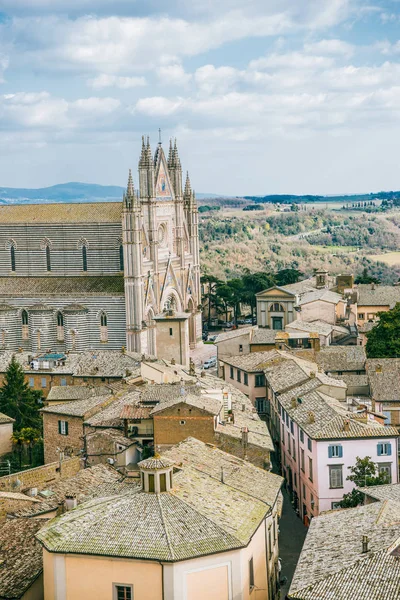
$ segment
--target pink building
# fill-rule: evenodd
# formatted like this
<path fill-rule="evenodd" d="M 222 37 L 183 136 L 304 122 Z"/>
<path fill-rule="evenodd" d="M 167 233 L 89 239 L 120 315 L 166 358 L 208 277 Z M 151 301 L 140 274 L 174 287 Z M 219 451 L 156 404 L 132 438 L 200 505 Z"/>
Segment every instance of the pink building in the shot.
<path fill-rule="evenodd" d="M 356 458 L 369 456 L 378 466 L 379 472 L 385 472 L 392 483 L 398 483 L 398 431 L 393 427 L 386 427 L 373 420 L 373 415 L 366 412 L 361 420 L 359 414 L 348 412 L 346 403 L 323 393 L 315 378 L 310 380 L 275 397 L 274 408 L 276 407 L 280 434 L 280 449 L 282 470 L 290 492 L 304 522 L 308 524 L 310 518 L 324 511 L 336 508 L 343 495 L 351 491 L 355 485 L 346 479 L 350 472 L 348 468 L 356 464 Z"/>

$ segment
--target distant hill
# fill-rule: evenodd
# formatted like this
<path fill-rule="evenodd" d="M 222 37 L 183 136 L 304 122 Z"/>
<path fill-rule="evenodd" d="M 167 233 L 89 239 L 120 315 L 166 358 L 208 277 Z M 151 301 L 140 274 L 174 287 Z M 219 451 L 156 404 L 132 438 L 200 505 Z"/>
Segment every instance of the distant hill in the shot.
<path fill-rule="evenodd" d="M 125 188 L 118 186 L 105 186 L 101 185 L 75 182 L 59 184 L 50 187 L 34 189 L 28 188 L 18 188 L 0 187 L 0 204 L 42 203 L 65 203 L 84 202 L 117 201 L 121 200 Z M 217 197 L 217 195 L 202 193 L 196 194 L 199 199 L 204 198 Z"/>
<path fill-rule="evenodd" d="M 323 196 L 311 195 L 283 195 L 278 194 L 274 195 L 258 196 L 245 196 L 242 198 L 258 203 L 279 203 L 283 204 L 317 202 L 351 202 L 368 201 L 376 199 L 385 200 L 392 200 L 400 198 L 400 191 L 391 191 L 385 192 L 381 191 L 376 193 L 356 194 L 330 195 Z"/>

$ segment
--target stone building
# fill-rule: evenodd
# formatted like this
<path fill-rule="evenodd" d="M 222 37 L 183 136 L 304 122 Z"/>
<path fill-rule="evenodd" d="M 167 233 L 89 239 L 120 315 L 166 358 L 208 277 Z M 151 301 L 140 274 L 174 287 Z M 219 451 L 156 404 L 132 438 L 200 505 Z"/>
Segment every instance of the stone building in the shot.
<path fill-rule="evenodd" d="M 200 290 L 200 277 L 197 205 L 188 175 L 184 189 L 182 185 L 182 169 L 176 144 L 171 144 L 167 160 L 160 142 L 153 156 L 149 141 L 143 139 L 139 167 L 139 190 L 135 192 L 131 172 L 122 202 L 1 206 L 0 211 L 0 350 L 16 350 L 20 348 L 36 353 L 50 350 L 79 352 L 91 349 L 119 349 L 124 346 L 128 351 L 163 355 L 180 343 L 174 334 L 157 349 L 156 316 L 167 311 L 172 323 L 173 312 L 185 313 L 188 342 L 193 346 L 201 339 Z"/>

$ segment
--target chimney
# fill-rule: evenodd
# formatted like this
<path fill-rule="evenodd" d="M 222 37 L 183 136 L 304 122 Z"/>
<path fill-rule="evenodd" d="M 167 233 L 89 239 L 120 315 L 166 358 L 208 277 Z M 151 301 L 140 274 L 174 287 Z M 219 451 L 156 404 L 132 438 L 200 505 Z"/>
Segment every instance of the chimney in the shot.
<path fill-rule="evenodd" d="M 375 284 L 373 281 L 371 284 L 371 290 L 375 290 Z"/>
<path fill-rule="evenodd" d="M 242 405 L 242 412 L 245 412 L 245 407 L 246 407 L 244 403 Z"/>
<path fill-rule="evenodd" d="M 309 424 L 311 424 L 315 423 L 315 415 L 313 411 L 309 411 L 308 416 L 308 420 Z"/>
<path fill-rule="evenodd" d="M 367 535 L 363 535 L 362 538 L 362 553 L 367 553 L 369 550 L 368 543 L 369 545 L 369 539 Z"/>
<path fill-rule="evenodd" d="M 345 419 L 345 420 L 343 424 L 343 431 L 347 432 L 350 431 L 350 421 L 349 419 Z"/>
<path fill-rule="evenodd" d="M 77 507 L 77 500 L 75 496 L 71 494 L 65 496 L 65 509 L 68 511 L 72 510 Z"/>
<path fill-rule="evenodd" d="M 377 364 L 375 370 L 376 373 L 382 373 L 382 366 L 381 364 Z"/>
<path fill-rule="evenodd" d="M 297 404 L 297 402 L 296 397 L 292 397 L 291 402 L 291 408 L 296 408 Z"/>
<path fill-rule="evenodd" d="M 220 479 L 221 483 L 224 483 L 224 470 L 222 466 L 221 467 L 221 474 Z"/>

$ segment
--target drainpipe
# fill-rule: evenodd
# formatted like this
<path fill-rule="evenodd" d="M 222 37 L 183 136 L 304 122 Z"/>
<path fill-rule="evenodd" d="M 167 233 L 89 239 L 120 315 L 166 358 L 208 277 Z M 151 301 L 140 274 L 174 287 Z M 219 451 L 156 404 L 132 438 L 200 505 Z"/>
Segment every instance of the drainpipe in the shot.
<path fill-rule="evenodd" d="M 267 520 L 265 516 L 264 520 L 265 526 L 265 536 L 266 558 L 266 566 L 267 582 L 268 596 L 268 600 L 271 600 L 270 576 L 269 569 L 269 556 L 268 539 L 267 524 Z M 270 514 L 274 511 L 270 511 L 270 513 L 268 514 Z"/>
<path fill-rule="evenodd" d="M 297 428 L 297 452 L 298 470 L 298 474 L 299 496 L 299 503 L 300 505 L 299 510 L 300 508 L 299 513 L 301 514 L 301 518 L 302 522 L 304 517 L 303 512 L 302 499 L 302 491 L 303 485 L 299 483 L 301 482 L 300 475 L 301 471 L 300 456 L 300 445 L 299 430 L 299 426 L 296 422 Z"/>

